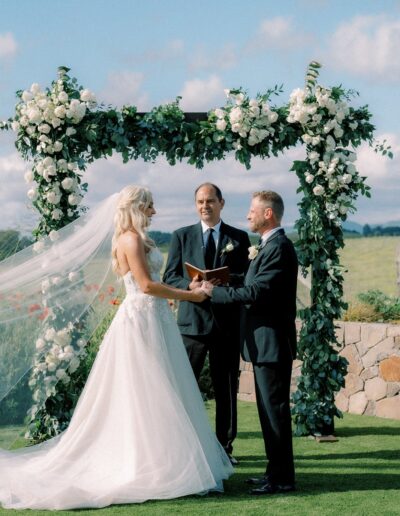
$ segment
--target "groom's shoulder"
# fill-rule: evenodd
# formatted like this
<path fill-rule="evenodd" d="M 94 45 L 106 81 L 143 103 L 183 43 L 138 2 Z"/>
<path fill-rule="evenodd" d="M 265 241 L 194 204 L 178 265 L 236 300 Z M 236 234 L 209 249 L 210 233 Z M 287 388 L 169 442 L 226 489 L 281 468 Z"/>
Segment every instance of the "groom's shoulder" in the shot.
<path fill-rule="evenodd" d="M 199 223 L 195 223 L 197 224 L 193 224 L 186 226 L 181 227 L 172 232 L 176 235 L 178 236 L 181 236 L 192 233 L 194 230 L 195 232 L 199 225 Z"/>

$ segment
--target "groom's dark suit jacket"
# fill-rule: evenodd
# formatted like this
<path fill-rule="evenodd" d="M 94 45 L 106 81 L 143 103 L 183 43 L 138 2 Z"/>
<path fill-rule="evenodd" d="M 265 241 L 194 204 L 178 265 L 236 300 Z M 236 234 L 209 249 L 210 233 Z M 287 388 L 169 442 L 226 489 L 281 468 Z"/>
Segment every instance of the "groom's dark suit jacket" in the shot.
<path fill-rule="evenodd" d="M 237 302 L 242 303 L 242 319 L 241 330 L 242 352 L 243 358 L 254 363 L 274 363 L 284 361 L 289 358 L 294 360 L 296 353 L 296 330 L 295 326 L 297 273 L 298 267 L 296 254 L 292 242 L 285 236 L 283 228 L 272 235 L 258 254 L 250 263 L 243 287 L 236 288 L 214 288 L 212 294 L 212 302 L 223 304 Z"/>
<path fill-rule="evenodd" d="M 188 262 L 201 269 L 205 269 L 205 251 L 201 222 L 179 229 L 172 234 L 167 263 L 163 279 L 164 282 L 178 288 L 187 289 L 191 281 L 183 262 Z M 182 335 L 206 335 L 211 333 L 214 323 L 222 330 L 229 333 L 234 327 L 237 332 L 237 320 L 232 322 L 232 307 L 214 306 L 207 300 L 202 303 L 180 302 L 177 321 Z M 229 266 L 231 274 L 231 285 L 242 284 L 248 265 L 248 248 L 250 244 L 249 238 L 246 232 L 230 226 L 221 221 L 219 240 L 214 263 L 214 268 L 225 266 Z M 221 253 L 230 241 L 234 247 L 233 251 Z"/>

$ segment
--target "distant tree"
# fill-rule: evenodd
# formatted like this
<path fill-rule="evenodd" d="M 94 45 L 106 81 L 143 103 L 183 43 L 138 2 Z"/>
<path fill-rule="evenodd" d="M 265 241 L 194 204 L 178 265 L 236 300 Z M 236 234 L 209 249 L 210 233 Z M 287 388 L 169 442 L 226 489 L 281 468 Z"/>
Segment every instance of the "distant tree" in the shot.
<path fill-rule="evenodd" d="M 363 227 L 363 236 L 368 237 L 373 235 L 371 228 L 369 224 L 365 224 Z"/>
<path fill-rule="evenodd" d="M 164 232 L 158 231 L 149 231 L 149 235 L 155 242 L 157 246 L 168 245 L 169 245 L 171 238 L 171 233 Z"/>
<path fill-rule="evenodd" d="M 0 230 L 0 261 L 12 255 L 30 245 L 33 243 L 32 239 L 26 236 L 22 236 L 17 230 Z"/>

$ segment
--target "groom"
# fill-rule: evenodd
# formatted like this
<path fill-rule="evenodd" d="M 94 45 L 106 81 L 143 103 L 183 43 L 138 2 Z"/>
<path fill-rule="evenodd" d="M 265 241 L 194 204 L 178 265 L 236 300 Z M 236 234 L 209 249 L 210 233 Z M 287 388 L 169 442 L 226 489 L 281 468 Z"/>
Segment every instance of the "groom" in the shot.
<path fill-rule="evenodd" d="M 215 306 L 208 300 L 202 303 L 180 302 L 178 314 L 178 325 L 195 375 L 198 381 L 208 352 L 209 356 L 210 372 L 216 400 L 216 435 L 229 456 L 233 465 L 237 464 L 237 460 L 232 456 L 232 444 L 237 432 L 237 407 L 236 403 L 240 352 L 239 327 L 239 306 L 231 307 Z M 191 289 L 201 286 L 201 281 L 191 280 L 183 263 L 188 262 L 201 269 L 211 269 L 229 265 L 231 275 L 230 284 L 242 285 L 248 265 L 248 250 L 250 243 L 247 233 L 221 222 L 220 214 L 225 204 L 221 191 L 215 184 L 205 183 L 197 188 L 195 194 L 196 208 L 200 219 L 199 223 L 178 229 L 172 235 L 163 282 L 178 288 Z"/>
<path fill-rule="evenodd" d="M 276 193 L 271 191 L 254 192 L 248 216 L 250 230 L 260 235 L 260 244 L 249 249 L 251 262 L 242 288 L 216 288 L 209 282 L 203 283 L 203 287 L 213 303 L 228 304 L 238 302 L 242 304 L 242 353 L 245 360 L 253 363 L 255 379 L 257 405 L 268 461 L 265 474 L 261 477 L 251 478 L 246 481 L 253 486 L 250 494 L 259 495 L 266 495 L 291 491 L 295 490 L 295 476 L 293 458 L 290 408 L 290 384 L 292 363 L 296 353 L 296 334 L 295 321 L 296 311 L 297 257 L 292 243 L 286 236 L 280 225 L 284 210 L 282 198 Z"/>

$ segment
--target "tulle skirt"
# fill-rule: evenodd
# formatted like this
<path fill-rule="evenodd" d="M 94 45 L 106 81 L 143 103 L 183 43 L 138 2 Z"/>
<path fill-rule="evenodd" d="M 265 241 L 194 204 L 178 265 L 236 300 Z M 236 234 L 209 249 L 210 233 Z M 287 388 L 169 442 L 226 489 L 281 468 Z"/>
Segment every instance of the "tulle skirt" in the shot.
<path fill-rule="evenodd" d="M 228 458 L 212 430 L 174 318 L 165 300 L 129 295 L 121 305 L 103 341 L 86 385 L 81 395 L 68 429 L 57 437 L 39 445 L 15 451 L 0 451 L 0 503 L 6 508 L 59 509 L 102 507 L 112 504 L 137 503 L 152 499 L 169 499 L 223 488 L 222 481 L 234 472 Z"/>

